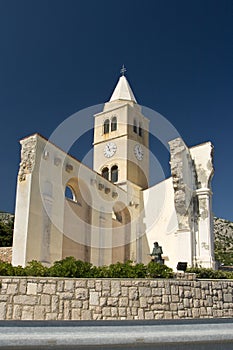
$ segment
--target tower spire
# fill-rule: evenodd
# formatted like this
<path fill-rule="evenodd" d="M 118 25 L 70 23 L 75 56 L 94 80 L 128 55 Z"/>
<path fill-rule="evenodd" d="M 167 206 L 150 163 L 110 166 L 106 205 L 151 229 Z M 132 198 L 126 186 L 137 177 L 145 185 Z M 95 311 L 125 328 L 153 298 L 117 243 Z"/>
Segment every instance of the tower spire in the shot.
<path fill-rule="evenodd" d="M 121 70 L 120 71 L 121 75 L 113 93 L 111 97 L 109 102 L 111 102 L 117 100 L 126 100 L 131 101 L 137 103 L 136 99 L 130 86 L 125 76 L 126 69 L 124 65 L 123 63 Z"/>

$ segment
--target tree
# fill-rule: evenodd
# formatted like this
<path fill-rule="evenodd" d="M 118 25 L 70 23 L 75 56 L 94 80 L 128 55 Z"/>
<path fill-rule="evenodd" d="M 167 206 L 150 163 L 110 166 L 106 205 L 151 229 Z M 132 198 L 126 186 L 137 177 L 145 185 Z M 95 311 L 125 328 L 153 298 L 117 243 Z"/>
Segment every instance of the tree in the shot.
<path fill-rule="evenodd" d="M 10 247 L 12 246 L 13 236 L 13 232 L 14 222 L 13 217 L 11 220 L 10 218 L 8 222 L 6 222 L 0 221 L 0 246 L 3 247 Z"/>

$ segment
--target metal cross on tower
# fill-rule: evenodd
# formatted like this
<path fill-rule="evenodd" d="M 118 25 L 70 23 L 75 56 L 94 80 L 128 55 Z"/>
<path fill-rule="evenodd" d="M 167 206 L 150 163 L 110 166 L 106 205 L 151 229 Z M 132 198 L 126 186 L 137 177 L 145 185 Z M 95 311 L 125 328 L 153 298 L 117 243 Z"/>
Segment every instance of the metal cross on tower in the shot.
<path fill-rule="evenodd" d="M 123 63 L 121 70 L 120 69 L 120 73 L 122 74 L 123 77 L 125 75 L 126 69 Z"/>

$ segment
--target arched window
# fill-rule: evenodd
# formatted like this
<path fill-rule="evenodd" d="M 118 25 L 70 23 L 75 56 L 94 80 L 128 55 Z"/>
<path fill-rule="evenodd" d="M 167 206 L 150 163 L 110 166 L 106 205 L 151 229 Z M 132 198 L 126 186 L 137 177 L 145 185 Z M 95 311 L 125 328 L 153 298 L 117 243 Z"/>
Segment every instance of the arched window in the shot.
<path fill-rule="evenodd" d="M 70 186 L 66 186 L 65 192 L 65 196 L 66 198 L 75 202 L 77 202 L 77 199 L 74 191 L 72 187 Z"/>
<path fill-rule="evenodd" d="M 111 131 L 116 131 L 117 129 L 117 117 L 114 116 L 111 120 Z"/>
<path fill-rule="evenodd" d="M 137 132 L 137 124 L 136 119 L 134 119 L 133 130 L 136 134 Z"/>
<path fill-rule="evenodd" d="M 119 166 L 115 165 L 113 167 L 112 165 L 111 172 L 111 182 L 115 183 L 116 182 L 118 181 L 118 167 Z"/>
<path fill-rule="evenodd" d="M 105 179 L 109 180 L 109 171 L 108 167 L 106 167 L 102 169 L 102 175 Z"/>
<path fill-rule="evenodd" d="M 109 132 L 109 123 L 110 125 L 109 119 L 106 119 L 104 122 L 104 134 L 110 133 Z"/>
<path fill-rule="evenodd" d="M 142 138 L 143 134 L 143 130 L 140 122 L 139 124 L 139 136 L 141 136 Z"/>

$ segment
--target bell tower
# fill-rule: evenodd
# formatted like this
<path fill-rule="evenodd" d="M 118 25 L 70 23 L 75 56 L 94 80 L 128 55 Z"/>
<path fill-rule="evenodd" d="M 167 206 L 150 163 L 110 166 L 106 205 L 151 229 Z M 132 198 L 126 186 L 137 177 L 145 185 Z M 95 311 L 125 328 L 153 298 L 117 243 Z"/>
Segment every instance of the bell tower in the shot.
<path fill-rule="evenodd" d="M 123 65 L 122 73 L 109 101 L 105 104 L 102 112 L 95 115 L 94 140 L 94 169 L 104 177 L 121 187 L 127 190 L 127 185 L 130 183 L 142 189 L 148 188 L 149 170 L 149 121 L 141 112 L 141 107 L 138 105 L 130 86 L 124 74 L 125 70 Z"/>

